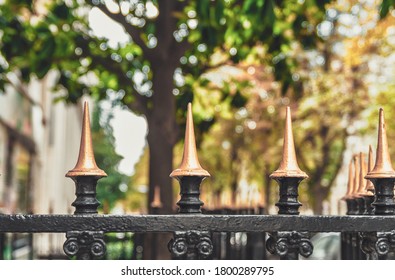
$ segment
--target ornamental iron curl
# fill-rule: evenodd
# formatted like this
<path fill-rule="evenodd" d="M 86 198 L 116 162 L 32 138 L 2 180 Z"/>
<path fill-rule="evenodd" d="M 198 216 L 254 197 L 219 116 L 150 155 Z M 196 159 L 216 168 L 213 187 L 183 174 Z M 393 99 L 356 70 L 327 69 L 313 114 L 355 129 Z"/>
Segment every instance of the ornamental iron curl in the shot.
<path fill-rule="evenodd" d="M 77 257 L 77 259 L 86 260 L 93 259 L 97 259 L 103 257 L 106 252 L 106 246 L 104 240 L 104 236 L 103 232 L 91 232 L 87 231 L 81 232 L 76 231 L 66 232 L 66 237 L 67 239 L 64 244 L 63 249 L 66 255 L 70 257 Z"/>
<path fill-rule="evenodd" d="M 360 233 L 361 239 L 361 248 L 365 254 L 369 255 L 369 259 L 387 258 L 388 254 L 395 251 L 395 230 L 389 232 L 365 233 Z"/>
<path fill-rule="evenodd" d="M 173 237 L 168 244 L 168 248 L 171 253 L 173 258 L 178 259 L 209 259 L 213 252 L 213 246 L 210 232 L 192 231 L 188 231 L 186 232 L 175 232 Z"/>
<path fill-rule="evenodd" d="M 375 248 L 378 255 L 378 256 L 383 257 L 387 256 L 390 252 L 394 251 L 395 247 L 395 230 L 388 232 L 378 232 L 377 235 L 377 240 L 375 243 Z"/>
<path fill-rule="evenodd" d="M 298 253 L 304 257 L 309 257 L 313 252 L 313 246 L 309 239 L 309 234 L 305 232 L 299 232 L 293 231 L 291 232 L 279 232 L 269 233 L 269 238 L 266 244 L 267 250 L 272 254 L 276 254 L 283 258 L 288 259 L 297 259 Z"/>

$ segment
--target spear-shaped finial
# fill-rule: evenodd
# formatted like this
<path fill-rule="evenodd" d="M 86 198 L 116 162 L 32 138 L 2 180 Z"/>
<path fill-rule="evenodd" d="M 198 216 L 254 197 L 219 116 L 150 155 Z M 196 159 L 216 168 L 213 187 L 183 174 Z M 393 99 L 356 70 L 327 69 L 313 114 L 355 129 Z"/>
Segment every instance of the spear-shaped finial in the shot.
<path fill-rule="evenodd" d="M 392 178 L 395 178 L 395 172 L 392 166 L 388 149 L 388 145 L 386 133 L 386 128 L 384 116 L 384 112 L 382 108 L 380 108 L 379 113 L 378 141 L 377 144 L 376 157 L 376 161 L 373 170 L 368 173 L 365 177 L 367 179 Z"/>
<path fill-rule="evenodd" d="M 373 158 L 373 150 L 371 145 L 369 145 L 368 165 L 368 169 L 367 171 L 368 173 L 372 171 L 374 165 Z M 374 195 L 375 190 L 372 181 L 368 180 L 366 180 L 366 186 L 365 188 L 368 195 Z"/>
<path fill-rule="evenodd" d="M 359 172 L 360 166 L 359 168 L 358 154 L 354 154 L 353 160 L 354 162 L 354 173 L 353 188 L 352 197 L 355 198 L 359 197 L 358 192 Z"/>
<path fill-rule="evenodd" d="M 346 195 L 342 198 L 343 200 L 348 199 L 350 199 L 353 192 L 354 185 L 353 184 L 354 177 L 353 170 L 353 159 L 352 159 L 349 164 L 348 178 L 347 187 L 347 191 Z"/>
<path fill-rule="evenodd" d="M 274 179 L 279 178 L 287 177 L 302 178 L 308 178 L 308 175 L 299 168 L 296 157 L 292 128 L 291 111 L 289 105 L 286 109 L 286 117 L 284 135 L 283 147 L 282 160 L 278 169 L 269 176 Z"/>
<path fill-rule="evenodd" d="M 290 107 L 286 107 L 286 117 L 284 133 L 283 148 L 282 160 L 279 168 L 270 175 L 270 177 L 278 182 L 280 188 L 279 193 L 279 201 L 275 204 L 279 209 L 278 214 L 299 215 L 299 208 L 302 204 L 298 200 L 298 191 L 299 183 L 304 179 L 309 177 L 305 172 L 301 171 L 297 163 L 294 142 L 292 131 L 292 124 Z"/>
<path fill-rule="evenodd" d="M 366 190 L 365 189 L 365 180 L 364 178 L 366 171 L 365 154 L 361 152 L 359 154 L 359 162 L 360 166 L 359 175 L 359 180 L 357 193 L 360 195 L 361 195 L 365 194 Z"/>
<path fill-rule="evenodd" d="M 154 189 L 154 194 L 153 201 L 151 203 L 151 207 L 154 208 L 161 208 L 162 206 L 162 204 L 160 196 L 160 188 L 157 184 Z"/>
<path fill-rule="evenodd" d="M 202 168 L 198 160 L 194 130 L 194 127 L 192 113 L 192 107 L 190 102 L 188 105 L 185 136 L 184 149 L 183 156 L 181 165 L 170 174 L 170 177 L 175 178 L 180 178 L 186 176 L 210 177 L 210 175 L 207 171 Z"/>
<path fill-rule="evenodd" d="M 375 208 L 373 204 L 375 199 L 375 188 L 373 182 L 370 180 L 366 180 L 366 184 L 364 189 L 364 193 L 362 194 L 364 202 L 365 208 L 365 209 L 364 213 L 359 213 L 362 214 L 369 215 L 373 215 L 375 211 Z M 369 146 L 368 163 L 367 172 L 368 174 L 371 170 L 372 171 L 374 163 L 373 162 L 373 152 L 372 147 L 370 144 Z M 393 180 L 391 179 L 383 179 L 386 180 Z"/>
<path fill-rule="evenodd" d="M 97 178 L 105 177 L 108 175 L 104 171 L 99 168 L 98 167 L 95 161 L 92 144 L 92 140 L 90 127 L 89 108 L 86 101 L 84 104 L 84 110 L 82 128 L 80 147 L 78 160 L 76 166 L 66 174 L 66 177 L 70 177 L 73 178 L 81 176 L 93 176 Z"/>

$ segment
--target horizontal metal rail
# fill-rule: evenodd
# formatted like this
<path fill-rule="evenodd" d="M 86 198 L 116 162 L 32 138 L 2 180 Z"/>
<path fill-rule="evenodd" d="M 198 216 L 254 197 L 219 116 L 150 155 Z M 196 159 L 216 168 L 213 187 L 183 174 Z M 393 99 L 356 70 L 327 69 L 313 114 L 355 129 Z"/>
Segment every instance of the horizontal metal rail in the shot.
<path fill-rule="evenodd" d="M 395 229 L 395 216 L 316 216 L 268 215 L 187 215 L 183 214 L 173 215 L 62 215 L 27 215 L 17 214 L 15 215 L 0 215 L 0 232 L 25 232 L 29 233 L 50 232 L 87 231 L 118 232 L 164 232 L 187 231 L 193 230 L 200 231 L 225 232 L 265 232 L 288 231 L 329 232 L 379 232 L 391 231 Z"/>

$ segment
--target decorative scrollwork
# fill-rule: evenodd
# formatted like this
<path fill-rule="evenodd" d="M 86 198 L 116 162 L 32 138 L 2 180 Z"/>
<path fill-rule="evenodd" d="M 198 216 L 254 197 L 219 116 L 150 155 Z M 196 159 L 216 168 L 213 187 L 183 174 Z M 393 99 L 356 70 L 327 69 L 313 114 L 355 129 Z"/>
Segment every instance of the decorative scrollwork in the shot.
<path fill-rule="evenodd" d="M 207 237 L 202 237 L 200 240 L 200 241 L 196 246 L 197 251 L 199 256 L 204 259 L 206 259 L 210 257 L 212 255 L 213 251 L 213 247 L 211 239 Z"/>
<path fill-rule="evenodd" d="M 276 242 L 275 238 L 271 235 L 269 235 L 269 237 L 266 242 L 266 248 L 271 254 L 275 254 L 276 252 L 276 247 L 275 249 L 276 243 Z"/>
<path fill-rule="evenodd" d="M 289 243 L 287 238 L 279 238 L 275 245 L 275 250 L 276 254 L 277 254 L 281 256 L 286 256 L 288 254 L 289 250 Z"/>
<path fill-rule="evenodd" d="M 187 243 L 190 244 L 197 244 L 202 236 L 200 232 L 194 231 L 191 231 L 187 232 L 185 236 L 186 236 Z"/>
<path fill-rule="evenodd" d="M 70 238 L 65 243 L 64 242 L 63 249 L 66 255 L 71 257 L 76 255 L 80 248 L 76 239 L 72 238 Z"/>
<path fill-rule="evenodd" d="M 171 239 L 168 246 L 170 252 L 177 258 L 182 258 L 187 255 L 188 249 L 188 245 L 185 238 L 174 238 L 176 239 Z"/>
<path fill-rule="evenodd" d="M 288 255 L 292 252 L 300 254 L 304 257 L 308 257 L 312 254 L 313 250 L 313 246 L 308 237 L 309 237 L 307 233 L 303 233 L 294 231 L 292 232 L 281 232 L 271 233 L 269 238 L 266 243 L 266 247 L 268 251 L 272 254 L 276 254 L 282 257 L 284 257 Z"/>
<path fill-rule="evenodd" d="M 205 259 L 210 258 L 213 252 L 213 247 L 211 239 L 211 235 L 209 232 L 191 231 L 185 232 L 175 232 L 173 237 L 168 244 L 168 248 L 174 258 L 179 259 Z"/>
<path fill-rule="evenodd" d="M 106 251 L 106 247 L 105 243 L 101 240 L 96 240 L 96 241 L 92 243 L 90 247 L 91 249 L 90 251 L 92 255 L 96 258 L 100 258 L 100 257 L 104 256 L 104 255 Z"/>
<path fill-rule="evenodd" d="M 376 241 L 375 246 L 376 251 L 379 256 L 384 256 L 388 254 L 390 250 L 390 243 L 388 239 L 386 238 L 380 238 Z"/>
<path fill-rule="evenodd" d="M 104 234 L 101 232 L 78 232 L 72 231 L 74 232 L 67 232 L 66 235 L 67 240 L 64 244 L 63 248 L 66 255 L 70 257 L 75 257 L 75 256 L 79 259 L 94 259 L 103 257 L 106 251 L 106 246 L 104 240 Z"/>
<path fill-rule="evenodd" d="M 305 239 L 301 238 L 303 239 L 299 242 L 299 252 L 302 256 L 307 258 L 308 257 L 313 253 L 313 246 L 309 239 Z"/>
<path fill-rule="evenodd" d="M 380 232 L 364 233 L 360 233 L 361 241 L 360 245 L 363 252 L 368 255 L 370 259 L 377 259 L 377 257 L 384 257 L 388 255 L 391 251 L 393 252 L 395 248 L 395 230 L 390 232 Z"/>

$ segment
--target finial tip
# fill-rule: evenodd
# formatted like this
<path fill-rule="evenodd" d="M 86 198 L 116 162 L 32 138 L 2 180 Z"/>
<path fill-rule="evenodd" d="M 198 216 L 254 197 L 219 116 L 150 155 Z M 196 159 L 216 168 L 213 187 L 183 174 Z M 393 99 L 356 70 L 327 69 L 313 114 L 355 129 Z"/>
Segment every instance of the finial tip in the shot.
<path fill-rule="evenodd" d="M 283 150 L 282 155 L 282 160 L 279 168 L 270 175 L 270 178 L 277 179 L 275 178 L 291 177 L 304 178 L 308 178 L 308 175 L 299 168 L 297 161 L 293 136 L 292 128 L 291 111 L 289 105 L 286 108 L 286 116 L 284 132 Z"/>
<path fill-rule="evenodd" d="M 207 171 L 202 168 L 198 160 L 194 130 L 193 118 L 192 111 L 192 105 L 189 101 L 188 106 L 186 125 L 185 134 L 184 148 L 182 162 L 179 168 L 174 170 L 170 175 L 170 177 L 175 178 L 180 178 L 186 176 L 191 176 L 208 177 L 211 175 Z"/>
<path fill-rule="evenodd" d="M 392 166 L 388 146 L 388 142 L 386 132 L 386 128 L 383 108 L 379 108 L 378 136 L 375 166 L 365 177 L 367 179 L 393 178 L 395 178 L 395 172 Z"/>
<path fill-rule="evenodd" d="M 79 154 L 76 166 L 73 169 L 66 173 L 66 177 L 76 178 L 82 176 L 92 176 L 100 178 L 108 175 L 97 166 L 94 155 L 93 150 L 92 139 L 90 126 L 89 109 L 88 102 L 84 102 L 84 110 L 82 124 L 81 138 Z"/>

